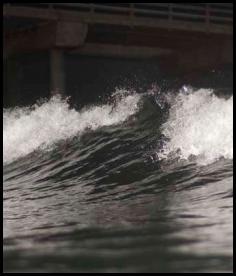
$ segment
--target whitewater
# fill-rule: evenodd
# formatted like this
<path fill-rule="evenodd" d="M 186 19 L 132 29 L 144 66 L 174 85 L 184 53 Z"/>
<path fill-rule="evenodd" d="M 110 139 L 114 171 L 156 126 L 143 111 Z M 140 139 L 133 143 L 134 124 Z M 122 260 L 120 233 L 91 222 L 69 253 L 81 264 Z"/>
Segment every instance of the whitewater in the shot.
<path fill-rule="evenodd" d="M 140 107 L 138 104 L 145 95 L 135 93 L 129 94 L 128 90 L 117 90 L 114 94 L 115 96 L 112 103 L 84 108 L 83 111 L 77 111 L 69 106 L 67 98 L 63 100 L 60 96 L 54 96 L 50 100 L 40 104 L 36 104 L 32 107 L 5 109 L 3 115 L 3 163 L 9 163 L 36 150 L 48 150 L 54 146 L 57 142 L 73 138 L 76 135 L 80 135 L 87 130 L 95 130 L 101 127 L 113 125 L 122 123 L 132 115 L 139 111 Z M 233 157 L 233 95 L 228 99 L 220 98 L 214 95 L 213 90 L 201 89 L 193 91 L 189 88 L 188 93 L 182 91 L 176 95 L 171 96 L 167 93 L 165 97 L 165 101 L 170 104 L 169 118 L 161 127 L 163 134 L 168 140 L 158 154 L 159 158 L 163 159 L 177 151 L 180 158 L 187 159 L 192 156 L 198 156 L 197 160 L 203 164 L 210 163 L 222 157 L 232 159 Z"/>
<path fill-rule="evenodd" d="M 225 87 L 225 94 L 211 88 L 195 88 L 186 85 L 180 89 L 166 89 L 154 87 L 146 91 L 139 92 L 127 89 L 118 89 L 107 98 L 81 108 L 75 107 L 83 104 L 58 96 L 38 101 L 33 106 L 3 109 L 3 254 L 4 272 L 63 272 L 67 273 L 100 272 L 165 272 L 173 273 L 204 272 L 232 272 L 233 268 L 233 94 L 231 88 Z"/>

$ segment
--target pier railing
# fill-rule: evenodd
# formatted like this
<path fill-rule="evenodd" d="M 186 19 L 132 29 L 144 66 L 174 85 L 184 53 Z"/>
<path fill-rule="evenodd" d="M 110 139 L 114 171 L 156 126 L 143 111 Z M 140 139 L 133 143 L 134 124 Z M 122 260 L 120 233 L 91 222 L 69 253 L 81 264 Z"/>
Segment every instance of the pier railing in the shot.
<path fill-rule="evenodd" d="M 41 10 L 47 10 L 47 12 L 44 16 L 52 14 L 61 13 L 63 10 L 69 16 L 69 12 L 73 12 L 72 16 L 74 21 L 76 11 L 78 14 L 85 14 L 81 18 L 83 22 L 90 23 L 117 24 L 126 25 L 136 25 L 149 26 L 161 24 L 163 28 L 165 23 L 168 28 L 177 28 L 193 30 L 203 30 L 209 32 L 223 32 L 232 33 L 233 17 L 233 3 L 31 3 L 25 3 L 23 4 L 13 3 L 6 6 L 9 8 L 13 7 L 37 8 Z"/>

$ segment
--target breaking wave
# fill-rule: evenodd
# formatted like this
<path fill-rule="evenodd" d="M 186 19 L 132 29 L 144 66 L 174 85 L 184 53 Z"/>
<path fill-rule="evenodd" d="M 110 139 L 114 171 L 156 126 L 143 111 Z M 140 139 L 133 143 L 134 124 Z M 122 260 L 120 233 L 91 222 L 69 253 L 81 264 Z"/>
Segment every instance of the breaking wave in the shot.
<path fill-rule="evenodd" d="M 159 154 L 159 158 L 166 158 L 169 156 L 174 154 L 183 159 L 190 159 L 196 157 L 197 162 L 204 164 L 208 164 L 221 158 L 232 159 L 233 157 L 233 96 L 227 99 L 217 97 L 212 90 L 204 89 L 200 89 L 194 92 L 190 89 L 187 91 L 184 90 L 173 99 L 169 111 L 169 118 L 161 127 L 163 135 L 167 138 L 167 141 Z"/>
<path fill-rule="evenodd" d="M 41 104 L 36 104 L 32 107 L 20 108 L 15 108 L 11 110 L 4 110 L 3 117 L 3 159 L 4 163 L 9 163 L 38 149 L 44 150 L 49 148 L 59 141 L 68 139 L 80 134 L 89 129 L 94 130 L 100 127 L 118 124 L 124 121 L 138 110 L 138 103 L 141 96 L 137 94 L 131 94 L 124 90 L 120 91 L 116 91 L 113 97 L 113 102 L 109 104 L 88 107 L 79 112 L 70 108 L 67 100 L 63 100 L 60 96 L 54 96 L 48 101 Z"/>

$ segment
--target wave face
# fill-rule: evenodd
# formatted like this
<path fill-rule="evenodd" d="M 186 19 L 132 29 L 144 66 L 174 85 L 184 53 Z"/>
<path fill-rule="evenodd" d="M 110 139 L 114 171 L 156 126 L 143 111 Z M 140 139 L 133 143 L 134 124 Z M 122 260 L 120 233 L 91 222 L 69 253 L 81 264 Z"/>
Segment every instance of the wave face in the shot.
<path fill-rule="evenodd" d="M 3 113 L 3 180 L 4 216 L 3 223 L 4 271 L 45 272 L 222 272 L 231 272 L 233 264 L 233 124 L 233 96 L 218 97 L 213 90 L 184 87 L 181 91 L 159 91 L 152 89 L 142 94 L 118 89 L 105 104 L 94 105 L 78 110 L 71 108 L 67 100 L 55 97 L 30 107 L 22 108 L 5 109 Z"/>

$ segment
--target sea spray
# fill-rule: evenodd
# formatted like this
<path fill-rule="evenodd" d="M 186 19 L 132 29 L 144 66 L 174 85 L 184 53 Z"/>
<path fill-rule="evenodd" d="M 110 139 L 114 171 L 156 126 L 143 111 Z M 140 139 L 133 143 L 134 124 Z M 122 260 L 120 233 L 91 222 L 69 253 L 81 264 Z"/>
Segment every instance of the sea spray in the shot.
<path fill-rule="evenodd" d="M 46 102 L 29 107 L 21 108 L 5 109 L 3 113 L 3 163 L 9 163 L 38 149 L 44 150 L 49 148 L 59 141 L 71 138 L 82 133 L 87 129 L 95 130 L 99 127 L 122 123 L 124 121 L 138 110 L 138 105 L 141 95 L 133 93 L 131 94 L 124 90 L 116 91 L 116 99 L 115 104 L 112 103 L 85 108 L 79 112 L 74 109 L 71 109 L 67 101 L 62 99 L 58 96 L 55 96 Z"/>
<path fill-rule="evenodd" d="M 160 159 L 165 159 L 172 155 L 177 156 L 182 159 L 188 159 L 194 156 L 199 164 L 208 164 L 222 158 L 233 159 L 233 96 L 227 99 L 217 97 L 212 90 L 206 89 L 199 89 L 199 90 L 188 93 L 182 91 L 172 100 L 168 120 L 162 125 L 161 130 L 166 139 L 165 143 L 161 150 L 157 153 Z"/>

